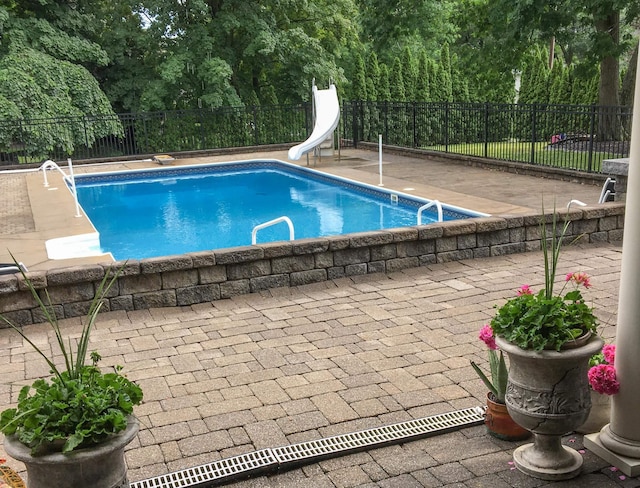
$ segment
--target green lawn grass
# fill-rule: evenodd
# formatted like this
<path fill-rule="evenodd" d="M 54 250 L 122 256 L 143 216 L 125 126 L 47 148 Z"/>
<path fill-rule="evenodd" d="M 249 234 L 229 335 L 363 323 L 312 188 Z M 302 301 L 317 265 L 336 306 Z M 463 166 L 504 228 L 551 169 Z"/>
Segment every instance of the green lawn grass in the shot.
<path fill-rule="evenodd" d="M 559 146 L 551 147 L 545 142 L 538 142 L 533 145 L 533 164 L 532 160 L 532 144 L 528 142 L 496 142 L 494 143 L 469 143 L 453 144 L 446 147 L 442 145 L 427 146 L 423 149 L 439 151 L 464 155 L 482 157 L 561 168 L 592 172 L 597 173 L 601 172 L 602 160 L 624 156 L 610 153 L 593 152 L 589 162 L 589 152 L 585 151 L 565 149 L 566 146 Z"/>

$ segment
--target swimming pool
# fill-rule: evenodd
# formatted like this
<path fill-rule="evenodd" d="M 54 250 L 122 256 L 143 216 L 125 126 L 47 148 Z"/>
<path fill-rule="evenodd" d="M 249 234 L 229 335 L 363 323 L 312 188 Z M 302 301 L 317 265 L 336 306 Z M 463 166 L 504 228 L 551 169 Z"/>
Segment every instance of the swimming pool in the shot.
<path fill-rule="evenodd" d="M 276 160 L 239 162 L 90 174 L 75 176 L 79 202 L 99 234 L 100 252 L 110 252 L 116 260 L 135 259 L 180 254 L 197 251 L 251 245 L 255 226 L 285 215 L 292 223 L 296 239 L 346 234 L 417 225 L 418 208 L 430 201 L 345 179 L 327 175 L 321 172 Z M 256 244 L 290 239 L 289 230 L 284 222 L 254 232 Z M 449 205 L 442 205 L 444 221 L 487 215 Z M 422 223 L 437 221 L 436 206 L 421 212 Z"/>

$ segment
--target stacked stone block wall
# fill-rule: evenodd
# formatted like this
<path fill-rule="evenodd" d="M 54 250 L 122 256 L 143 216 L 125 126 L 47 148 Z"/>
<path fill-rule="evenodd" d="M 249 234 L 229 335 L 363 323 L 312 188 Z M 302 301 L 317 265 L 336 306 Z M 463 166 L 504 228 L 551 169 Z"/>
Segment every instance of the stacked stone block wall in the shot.
<path fill-rule="evenodd" d="M 119 276 L 103 305 L 104 310 L 136 310 L 163 307 L 188 306 L 278 287 L 297 286 L 368 273 L 388 273 L 438 263 L 540 250 L 541 233 L 540 222 L 546 219 L 550 236 L 552 216 L 533 213 L 527 215 L 477 218 L 413 227 L 329 237 L 281 242 L 213 251 L 100 265 L 70 267 L 28 273 L 28 277 L 40 292 L 47 288 L 56 315 L 61 319 L 84 315 L 105 272 L 121 268 Z M 622 241 L 625 204 L 608 203 L 559 211 L 559 219 L 570 219 L 566 240 L 593 243 Z M 0 275 L 0 313 L 17 324 L 23 325 L 45 321 L 21 275 Z"/>

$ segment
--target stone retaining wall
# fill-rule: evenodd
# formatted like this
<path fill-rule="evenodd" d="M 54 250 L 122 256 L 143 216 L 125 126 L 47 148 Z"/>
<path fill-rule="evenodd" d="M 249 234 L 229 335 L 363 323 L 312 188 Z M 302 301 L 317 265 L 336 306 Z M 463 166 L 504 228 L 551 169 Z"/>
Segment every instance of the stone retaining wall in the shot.
<path fill-rule="evenodd" d="M 27 273 L 38 290 L 47 288 L 56 313 L 60 319 L 85 315 L 92 297 L 106 270 L 123 266 L 121 274 L 104 304 L 103 310 L 136 310 L 160 307 L 188 306 L 278 287 L 302 285 L 356 275 L 391 272 L 437 263 L 531 251 L 540 249 L 540 214 L 533 213 L 523 216 L 485 217 L 437 223 L 421 226 L 322 238 L 280 242 L 105 265 L 89 265 Z M 568 217 L 571 221 L 567 235 L 569 241 L 581 235 L 581 242 L 615 242 L 623 240 L 624 207 L 622 203 L 609 203 L 560 211 L 561 218 Z M 0 312 L 15 323 L 23 325 L 45 321 L 20 275 L 0 276 Z M 551 221 L 551 214 L 545 216 L 547 222 Z"/>

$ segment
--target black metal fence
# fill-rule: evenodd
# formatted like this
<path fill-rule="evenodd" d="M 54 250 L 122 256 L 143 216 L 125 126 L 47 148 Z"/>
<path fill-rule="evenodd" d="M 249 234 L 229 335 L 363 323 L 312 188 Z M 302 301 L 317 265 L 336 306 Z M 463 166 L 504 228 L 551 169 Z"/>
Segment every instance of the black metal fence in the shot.
<path fill-rule="evenodd" d="M 397 146 L 423 149 L 539 165 L 559 167 L 590 172 L 600 172 L 602 159 L 628 157 L 632 114 L 631 107 L 611 107 L 567 105 L 464 103 L 404 103 L 354 102 L 343 105 L 343 137 L 356 147 L 359 141 L 376 142 L 381 134 L 385 144 Z"/>
<path fill-rule="evenodd" d="M 343 146 L 357 147 L 360 142 L 377 142 L 380 134 L 385 144 L 532 164 L 566 168 L 589 172 L 600 172 L 602 159 L 628 157 L 631 121 L 631 107 L 612 107 L 532 104 L 449 103 L 343 102 L 340 132 Z M 312 106 L 308 103 L 299 105 L 209 109 L 100 116 L 66 117 L 14 121 L 0 119 L 0 162 L 15 164 L 53 160 L 103 158 L 288 143 L 292 144 L 305 139 L 312 129 Z"/>

